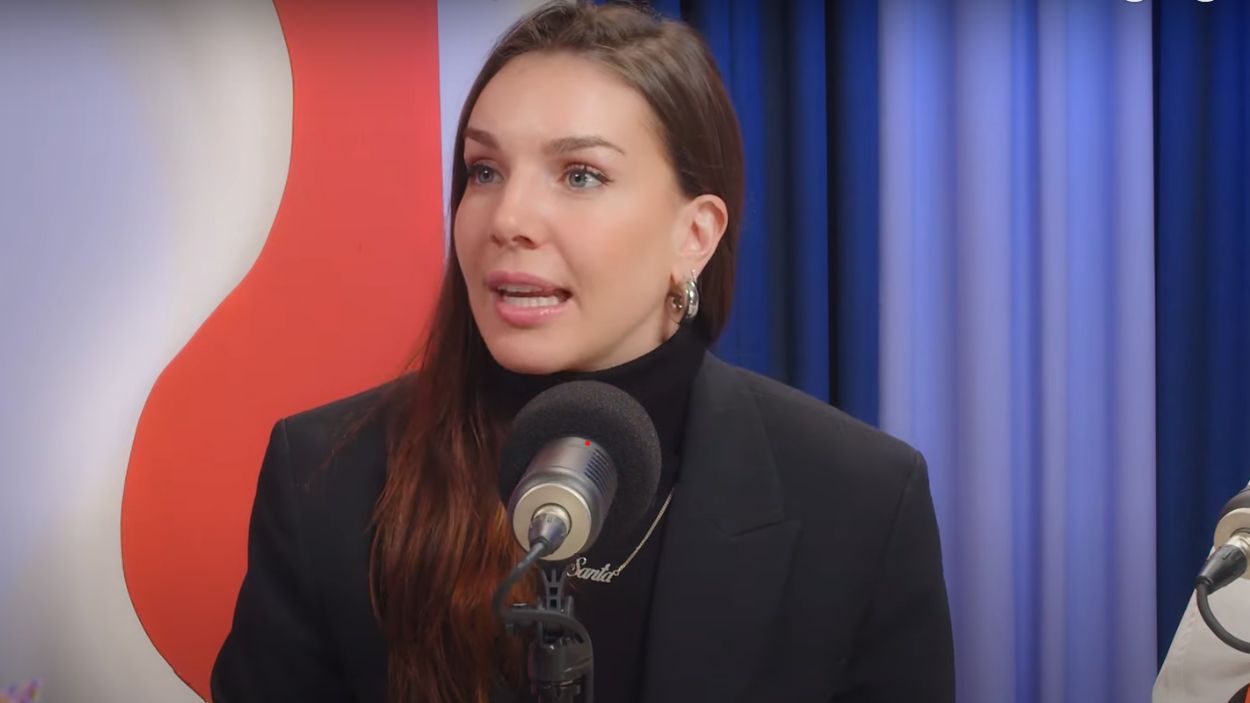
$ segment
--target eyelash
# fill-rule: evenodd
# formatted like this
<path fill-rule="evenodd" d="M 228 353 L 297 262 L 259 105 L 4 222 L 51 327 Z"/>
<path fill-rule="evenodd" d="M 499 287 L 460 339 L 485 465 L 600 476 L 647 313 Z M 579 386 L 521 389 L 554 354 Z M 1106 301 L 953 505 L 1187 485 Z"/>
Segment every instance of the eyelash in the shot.
<path fill-rule="evenodd" d="M 571 175 L 578 174 L 591 176 L 598 181 L 602 186 L 612 182 L 606 175 L 586 164 L 575 164 L 566 169 L 563 177 L 567 180 Z M 478 162 L 469 165 L 467 171 L 469 185 L 485 185 L 477 180 L 486 171 L 497 175 L 497 170 L 488 165 Z"/>

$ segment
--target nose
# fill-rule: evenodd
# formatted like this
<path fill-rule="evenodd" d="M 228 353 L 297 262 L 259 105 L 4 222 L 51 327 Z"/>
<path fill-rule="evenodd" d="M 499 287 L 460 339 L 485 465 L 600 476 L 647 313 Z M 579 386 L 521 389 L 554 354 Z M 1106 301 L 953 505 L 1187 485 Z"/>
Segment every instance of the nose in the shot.
<path fill-rule="evenodd" d="M 543 218 L 541 214 L 541 197 L 537 189 L 530 185 L 531 180 L 519 172 L 505 182 L 494 215 L 491 231 L 493 240 L 502 246 L 513 248 L 535 248 L 546 238 L 542 236 L 543 226 Z"/>

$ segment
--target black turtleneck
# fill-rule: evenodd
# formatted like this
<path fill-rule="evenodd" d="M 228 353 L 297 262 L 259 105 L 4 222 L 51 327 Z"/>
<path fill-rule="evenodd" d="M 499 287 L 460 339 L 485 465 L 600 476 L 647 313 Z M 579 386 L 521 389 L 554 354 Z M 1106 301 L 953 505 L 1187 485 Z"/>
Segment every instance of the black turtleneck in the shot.
<path fill-rule="evenodd" d="M 540 392 L 558 384 L 575 380 L 595 380 L 609 383 L 632 395 L 646 410 L 655 424 L 662 451 L 662 466 L 656 497 L 634 531 L 611 542 L 601 540 L 570 566 L 570 574 L 577 572 L 583 577 L 571 576 L 566 580 L 574 599 L 574 614 L 587 628 L 594 644 L 595 698 L 601 703 L 638 700 L 643 666 L 643 650 L 654 582 L 667 515 L 656 524 L 656 519 L 677 480 L 690 390 L 705 353 L 705 345 L 691 326 L 683 326 L 673 337 L 642 357 L 609 369 L 593 372 L 564 372 L 547 375 L 516 374 L 493 363 L 486 387 L 492 400 L 513 414 Z M 655 529 L 625 568 L 608 581 L 592 576 L 596 570 L 610 571 L 618 568 L 638 546 L 654 523 Z"/>

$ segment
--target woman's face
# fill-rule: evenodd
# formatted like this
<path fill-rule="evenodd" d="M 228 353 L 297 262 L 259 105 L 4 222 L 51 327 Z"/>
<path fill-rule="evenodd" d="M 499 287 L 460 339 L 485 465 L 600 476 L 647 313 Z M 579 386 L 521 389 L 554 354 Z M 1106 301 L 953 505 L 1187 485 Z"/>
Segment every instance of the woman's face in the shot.
<path fill-rule="evenodd" d="M 454 220 L 454 243 L 473 315 L 492 356 L 505 368 L 524 373 L 603 369 L 639 357 L 662 343 L 677 328 L 666 298 L 677 282 L 707 262 L 706 242 L 692 244 L 692 227 L 708 223 L 697 203 L 682 195 L 658 132 L 657 119 L 642 95 L 604 68 L 575 55 L 529 53 L 512 60 L 487 84 L 473 108 L 465 134 L 464 155 L 469 180 Z"/>

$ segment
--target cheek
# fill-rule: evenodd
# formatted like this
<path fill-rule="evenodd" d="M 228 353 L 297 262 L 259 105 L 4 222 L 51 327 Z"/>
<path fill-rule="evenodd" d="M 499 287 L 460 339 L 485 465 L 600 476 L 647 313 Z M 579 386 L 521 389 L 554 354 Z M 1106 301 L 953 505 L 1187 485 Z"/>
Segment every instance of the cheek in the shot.
<path fill-rule="evenodd" d="M 481 248 L 479 245 L 484 233 L 472 208 L 463 206 L 458 209 L 453 221 L 453 234 L 451 243 L 460 262 L 462 267 L 474 265 Z"/>
<path fill-rule="evenodd" d="M 670 261 L 667 231 L 656 230 L 642 234 L 638 228 L 632 226 L 611 231 L 600 230 L 599 236 L 579 241 L 575 251 L 567 251 L 570 262 L 578 271 L 580 279 L 590 284 L 593 290 L 616 296 L 638 296 L 641 303 L 658 296 L 662 297 L 667 289 Z"/>

